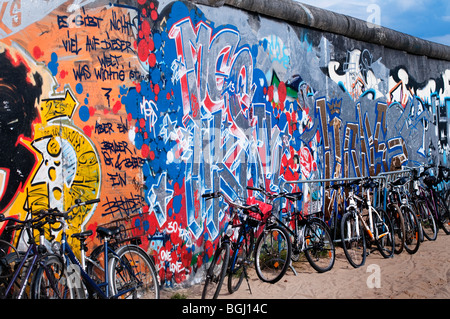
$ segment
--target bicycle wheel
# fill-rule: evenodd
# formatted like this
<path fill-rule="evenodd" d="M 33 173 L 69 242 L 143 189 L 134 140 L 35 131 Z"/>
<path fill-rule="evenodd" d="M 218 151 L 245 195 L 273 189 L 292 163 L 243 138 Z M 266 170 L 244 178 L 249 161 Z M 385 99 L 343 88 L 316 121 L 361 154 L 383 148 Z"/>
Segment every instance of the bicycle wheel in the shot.
<path fill-rule="evenodd" d="M 10 243 L 0 239 L 0 296 L 3 297 L 10 282 L 14 274 L 16 268 L 20 263 L 22 259 L 20 254 L 13 245 L 10 244 Z M 17 284 L 13 285 L 12 291 L 17 287 L 21 280 L 16 280 Z M 9 294 L 12 295 L 12 293 Z"/>
<path fill-rule="evenodd" d="M 256 243 L 255 254 L 255 266 L 256 272 L 261 281 L 271 283 L 276 283 L 284 276 L 290 264 L 292 250 L 290 238 L 284 229 L 277 225 L 271 225 L 264 229 L 258 238 Z"/>
<path fill-rule="evenodd" d="M 443 198 L 445 198 L 445 203 L 447 207 L 450 207 L 450 189 L 447 189 L 446 192 L 446 196 L 445 194 Z"/>
<path fill-rule="evenodd" d="M 240 242 L 233 243 L 231 244 L 233 252 L 228 271 L 228 290 L 230 294 L 231 294 L 238 290 L 246 274 L 246 268 L 249 264 L 249 260 L 253 251 L 254 237 L 253 230 L 246 233 L 245 239 L 240 233 L 238 239 Z"/>
<path fill-rule="evenodd" d="M 357 268 L 365 264 L 366 256 L 366 245 L 364 229 L 360 220 L 355 210 L 351 209 L 342 217 L 341 224 L 341 234 L 342 246 L 345 254 L 350 264 L 355 268 Z"/>
<path fill-rule="evenodd" d="M 420 245 L 420 240 L 419 236 L 420 232 L 420 224 L 418 220 L 415 212 L 413 212 L 411 208 L 407 206 L 403 206 L 401 209 L 402 214 L 404 218 L 405 232 L 405 250 L 410 254 L 414 254 L 417 252 Z"/>
<path fill-rule="evenodd" d="M 32 279 L 31 290 L 31 297 L 34 299 L 76 299 L 76 292 L 70 288 L 66 274 L 64 264 L 61 258 L 54 255 L 52 255 L 45 258 L 37 268 Z"/>
<path fill-rule="evenodd" d="M 144 250 L 137 246 L 130 244 L 118 248 L 115 253 L 114 257 L 108 262 L 108 273 L 110 281 L 110 288 L 111 296 L 120 298 L 141 299 L 159 299 L 159 282 L 155 267 L 152 260 Z"/>
<path fill-rule="evenodd" d="M 107 285 L 102 285 L 105 281 L 105 274 L 108 274 L 108 266 L 105 267 L 104 244 L 100 244 L 100 245 L 93 249 L 89 256 L 86 256 L 86 273 L 88 274 L 89 278 L 93 280 L 102 290 L 106 296 L 106 289 L 108 289 Z M 108 261 L 115 257 L 110 251 L 108 254 Z M 116 247 L 112 248 L 110 247 L 110 243 L 108 243 L 108 247 L 112 249 L 117 249 Z M 93 296 L 97 296 L 95 292 L 92 292 Z"/>
<path fill-rule="evenodd" d="M 86 265 L 86 272 L 92 280 L 93 279 L 96 283 L 100 283 L 104 281 L 104 275 L 106 267 L 104 265 L 104 246 L 105 245 L 101 244 L 94 249 L 86 259 L 87 260 Z M 109 258 L 113 258 L 112 254 Z"/>
<path fill-rule="evenodd" d="M 374 227 L 374 235 L 376 239 L 376 244 L 381 254 L 385 258 L 389 258 L 394 255 L 395 243 L 393 229 L 392 221 L 386 212 L 380 208 L 375 209 L 379 214 L 372 210 L 372 215 Z"/>
<path fill-rule="evenodd" d="M 332 238 L 325 223 L 321 220 L 316 218 L 312 218 L 305 227 L 304 239 L 306 244 L 305 255 L 308 261 L 313 268 L 320 273 L 328 271 L 333 267 L 335 260 L 335 249 Z"/>
<path fill-rule="evenodd" d="M 438 232 L 438 230 L 435 219 L 434 219 L 428 206 L 425 201 L 417 201 L 415 203 L 421 224 L 423 232 L 424 238 L 425 236 L 428 240 L 432 241 L 436 240 Z"/>
<path fill-rule="evenodd" d="M 23 260 L 24 256 L 21 252 L 14 251 L 5 255 L 1 259 L 1 269 L 0 284 L 0 294 L 1 298 L 10 299 L 17 299 L 22 283 L 24 277 L 28 269 L 30 263 L 30 259 L 25 262 L 24 266 L 18 275 L 11 288 L 7 296 L 5 294 L 7 288 L 20 264 Z M 28 299 L 28 295 L 26 289 L 21 299 Z"/>
<path fill-rule="evenodd" d="M 439 225 L 444 231 L 446 235 L 450 235 L 450 212 L 448 207 L 445 203 L 441 196 L 437 196 L 436 200 L 437 204 L 438 213 L 439 219 Z"/>
<path fill-rule="evenodd" d="M 394 238 L 395 242 L 395 246 L 394 253 L 399 254 L 403 251 L 405 244 L 405 226 L 404 217 L 398 205 L 396 204 L 389 204 L 387 207 L 387 214 L 391 217 L 393 225 Z"/>
<path fill-rule="evenodd" d="M 203 289 L 202 294 L 202 299 L 217 299 L 221 289 L 226 273 L 229 261 L 230 248 L 228 242 L 223 242 L 218 248 L 215 252 L 213 259 L 208 269 L 206 274 L 206 278 Z"/>

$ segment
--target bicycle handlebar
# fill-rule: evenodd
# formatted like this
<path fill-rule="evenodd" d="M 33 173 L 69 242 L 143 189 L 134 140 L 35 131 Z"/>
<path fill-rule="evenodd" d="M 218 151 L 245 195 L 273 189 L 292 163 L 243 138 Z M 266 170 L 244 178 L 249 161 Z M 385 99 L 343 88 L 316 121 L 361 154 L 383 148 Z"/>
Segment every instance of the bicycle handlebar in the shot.
<path fill-rule="evenodd" d="M 294 201 L 301 200 L 303 196 L 303 192 L 302 191 L 296 192 L 291 193 L 283 192 L 277 194 L 273 194 L 261 188 L 257 188 L 249 186 L 247 186 L 247 189 L 250 190 L 258 191 L 262 193 L 271 200 L 273 200 L 279 198 L 286 198 L 292 201 Z"/>
<path fill-rule="evenodd" d="M 261 188 L 251 187 L 253 186 L 247 186 L 246 188 L 249 190 L 258 191 L 262 193 L 266 196 L 273 200 L 273 199 L 277 197 L 277 195 L 275 194 L 270 193 L 267 191 Z"/>
<path fill-rule="evenodd" d="M 47 210 L 40 210 L 37 212 L 32 212 L 31 215 L 36 217 L 29 219 L 25 220 L 21 220 L 14 217 L 5 217 L 4 214 L 0 214 L 0 222 L 7 221 L 14 221 L 19 225 L 10 225 L 5 228 L 5 230 L 13 230 L 22 228 L 27 224 L 31 225 L 35 224 L 34 228 L 35 227 L 40 227 L 46 223 L 41 221 L 45 218 L 48 217 L 52 218 L 57 217 L 62 217 L 65 219 L 69 219 L 69 213 L 75 208 L 81 206 L 88 205 L 100 202 L 100 199 L 95 199 L 82 202 L 80 200 L 76 200 L 74 205 L 73 205 L 65 212 L 60 212 L 58 208 L 51 208 Z M 47 220 L 46 222 L 52 222 L 51 220 Z M 53 223 L 57 222 L 55 220 Z"/>
<path fill-rule="evenodd" d="M 70 213 L 73 209 L 77 207 L 82 206 L 93 204 L 100 202 L 100 199 L 96 199 L 88 200 L 84 202 L 80 202 L 82 201 L 78 199 L 79 200 L 75 200 L 75 204 L 70 207 L 65 213 Z"/>
<path fill-rule="evenodd" d="M 340 187 L 349 188 L 355 186 L 360 186 L 364 188 L 375 188 L 379 186 L 379 182 L 375 181 L 374 181 L 372 177 L 366 177 L 364 178 L 360 178 L 352 180 L 348 182 L 341 183 L 337 183 L 332 185 L 326 186 L 327 189 L 331 188 L 335 189 L 339 189 Z"/>
<path fill-rule="evenodd" d="M 212 193 L 207 193 L 202 195 L 202 198 L 205 198 L 207 200 L 214 198 L 220 197 L 220 193 L 219 192 L 216 192 Z"/>
<path fill-rule="evenodd" d="M 217 192 L 203 194 L 202 197 L 206 199 L 207 200 L 214 198 L 223 197 L 227 203 L 231 206 L 242 210 L 246 213 L 251 212 L 257 213 L 263 216 L 263 215 L 258 206 L 259 205 L 243 205 L 239 203 L 235 202 L 231 200 L 221 192 L 217 190 Z"/>

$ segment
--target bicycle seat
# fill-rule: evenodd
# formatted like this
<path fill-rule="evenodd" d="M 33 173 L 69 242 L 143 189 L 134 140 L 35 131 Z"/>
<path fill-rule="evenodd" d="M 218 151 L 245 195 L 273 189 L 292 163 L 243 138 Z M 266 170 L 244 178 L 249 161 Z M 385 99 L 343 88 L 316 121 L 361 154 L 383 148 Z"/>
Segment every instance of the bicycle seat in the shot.
<path fill-rule="evenodd" d="M 299 192 L 290 193 L 286 193 L 285 196 L 287 198 L 291 200 L 296 201 L 301 200 L 303 197 L 303 192 L 299 191 Z"/>
<path fill-rule="evenodd" d="M 378 185 L 379 183 L 372 180 L 370 180 L 366 182 L 361 186 L 364 188 L 374 188 L 378 187 Z"/>
<path fill-rule="evenodd" d="M 425 180 L 423 180 L 426 185 L 430 187 L 435 185 L 437 184 L 437 180 L 435 176 L 428 176 L 423 179 Z"/>
<path fill-rule="evenodd" d="M 97 230 L 98 235 L 102 238 L 109 237 L 111 237 L 119 233 L 120 233 L 120 228 L 116 226 L 115 226 L 108 228 L 99 226 L 96 230 Z"/>
<path fill-rule="evenodd" d="M 406 177 L 401 177 L 395 180 L 390 183 L 391 185 L 396 186 L 404 185 L 408 180 Z"/>
<path fill-rule="evenodd" d="M 93 232 L 92 230 L 88 230 L 83 232 L 77 233 L 75 233 L 71 235 L 74 238 L 81 240 L 85 240 L 85 239 L 93 234 Z"/>

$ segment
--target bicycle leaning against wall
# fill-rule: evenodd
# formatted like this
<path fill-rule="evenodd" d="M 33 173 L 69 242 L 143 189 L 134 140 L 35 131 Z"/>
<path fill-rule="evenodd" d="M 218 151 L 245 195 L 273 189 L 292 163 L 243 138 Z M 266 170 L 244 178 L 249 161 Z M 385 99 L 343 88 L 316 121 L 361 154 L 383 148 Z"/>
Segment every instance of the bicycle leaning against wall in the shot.
<path fill-rule="evenodd" d="M 144 250 L 136 245 L 129 243 L 118 246 L 109 244 L 110 240 L 121 232 L 118 227 L 105 228 L 97 227 L 96 231 L 102 241 L 103 254 L 101 264 L 97 258 L 92 259 L 86 256 L 85 240 L 93 234 L 90 230 L 72 235 L 72 237 L 80 241 L 81 262 L 76 256 L 68 240 L 66 232 L 68 225 L 67 220 L 71 220 L 70 213 L 77 207 L 96 203 L 100 200 L 96 199 L 84 202 L 77 200 L 67 211 L 62 213 L 57 209 L 50 209 L 49 212 L 56 220 L 62 224 L 62 241 L 51 243 L 64 259 L 67 270 L 69 286 L 72 298 L 81 299 L 88 298 L 111 299 L 125 298 L 138 299 L 159 299 L 159 283 L 155 267 L 152 260 Z M 37 298 L 47 298 L 46 291 L 47 280 L 44 275 L 42 278 L 37 278 L 35 293 Z"/>
<path fill-rule="evenodd" d="M 384 210 L 380 208 L 374 208 L 371 203 L 370 194 L 370 190 L 378 187 L 377 183 L 370 178 L 354 180 L 348 183 L 334 184 L 329 186 L 336 189 L 343 187 L 348 189 L 347 199 L 348 203 L 346 211 L 341 220 L 341 239 L 344 252 L 349 262 L 353 267 L 357 268 L 361 266 L 365 263 L 367 252 L 367 245 L 375 244 L 381 254 L 385 258 L 389 258 L 393 256 L 395 247 L 392 221 Z M 355 193 L 360 186 L 365 190 L 366 195 L 358 196 Z"/>
<path fill-rule="evenodd" d="M 395 238 L 396 248 L 397 246 L 397 240 L 402 240 L 404 249 L 410 254 L 414 254 L 418 251 L 420 244 L 420 238 L 422 231 L 420 222 L 417 216 L 417 213 L 414 207 L 411 203 L 408 191 L 407 192 L 406 185 L 411 181 L 405 176 L 398 178 L 391 182 L 388 182 L 387 188 L 388 192 L 387 199 L 387 212 L 392 215 L 397 214 L 401 218 L 403 225 L 403 229 L 400 233 L 396 233 L 396 226 L 394 222 L 394 232 L 399 236 Z"/>
<path fill-rule="evenodd" d="M 335 247 L 328 227 L 324 221 L 317 216 L 323 212 L 308 214 L 304 214 L 298 207 L 298 202 L 303 199 L 303 194 L 301 191 L 292 193 L 282 192 L 277 194 L 273 194 L 261 188 L 247 187 L 247 189 L 260 192 L 265 196 L 265 203 L 272 205 L 274 200 L 283 198 L 287 200 L 286 207 L 279 212 L 272 210 L 271 215 L 268 219 L 266 225 L 266 230 L 276 229 L 280 228 L 292 238 L 290 259 L 294 261 L 298 260 L 300 253 L 304 253 L 309 263 L 316 271 L 321 273 L 328 271 L 333 267 L 335 260 Z M 275 282 L 282 278 L 281 271 L 278 276 L 272 276 L 275 274 L 268 265 L 269 256 L 272 254 L 276 257 L 279 253 L 276 249 L 274 253 L 269 250 L 270 245 L 262 244 L 272 237 L 263 232 L 257 240 L 255 260 L 257 273 L 260 279 L 267 282 Z M 292 210 L 287 210 L 288 203 L 294 205 Z M 278 249 L 277 245 L 273 246 Z"/>
<path fill-rule="evenodd" d="M 439 188 L 438 188 L 437 192 L 445 201 L 446 206 L 450 208 L 450 188 L 449 184 L 450 180 L 450 169 L 447 167 L 440 165 L 436 168 L 438 168 L 438 175 L 437 177 L 440 182 Z"/>
<path fill-rule="evenodd" d="M 413 189 L 414 187 L 415 194 L 424 208 L 430 211 L 438 228 L 442 228 L 446 235 L 450 235 L 450 211 L 446 203 L 445 199 L 440 196 L 435 188 L 441 181 L 441 180 L 430 174 L 428 170 L 434 167 L 430 165 L 424 165 L 422 173 L 419 173 L 418 169 L 412 169 Z M 430 240 L 435 240 L 439 229 L 436 229 L 432 237 L 426 237 Z M 421 177 L 423 183 L 425 186 L 420 185 L 420 181 Z"/>
<path fill-rule="evenodd" d="M 254 228 L 258 227 L 262 213 L 257 205 L 245 205 L 238 202 L 230 200 L 226 195 L 221 192 L 213 192 L 215 193 L 204 194 L 201 196 L 207 200 L 215 198 L 223 198 L 228 207 L 229 220 L 221 237 L 216 250 L 214 252 L 212 260 L 206 272 L 206 278 L 202 293 L 202 299 L 216 299 L 219 294 L 225 278 L 228 273 L 228 291 L 231 293 L 235 292 L 240 286 L 244 278 L 247 278 L 247 267 L 250 263 L 253 249 L 254 237 Z M 249 215 L 255 215 L 260 219 L 254 219 Z"/>
<path fill-rule="evenodd" d="M 425 238 L 431 241 L 436 240 L 438 232 L 438 227 L 437 222 L 434 217 L 431 209 L 428 200 L 424 194 L 423 188 L 420 184 L 420 177 L 417 168 L 413 168 L 409 170 L 410 175 L 410 179 L 412 183 L 410 194 L 411 202 L 417 214 L 417 216 L 421 226 L 421 235 L 420 239 L 422 242 Z"/>
<path fill-rule="evenodd" d="M 3 256 L 1 270 L 2 284 L 0 288 L 1 299 L 26 299 L 30 298 L 34 299 L 39 298 L 36 292 L 38 288 L 40 278 L 47 277 L 47 282 L 45 288 L 47 295 L 60 299 L 72 297 L 66 284 L 67 282 L 64 264 L 62 258 L 50 250 L 43 244 L 45 231 L 44 226 L 53 222 L 49 213 L 43 210 L 31 213 L 31 218 L 20 220 L 14 217 L 6 217 L 0 213 L 0 222 L 12 222 L 16 224 L 4 227 L 6 232 L 15 230 L 24 231 L 28 246 L 26 251 L 20 251 L 16 248 L 11 246 L 7 255 Z M 39 242 L 35 240 L 34 230 L 39 231 Z"/>

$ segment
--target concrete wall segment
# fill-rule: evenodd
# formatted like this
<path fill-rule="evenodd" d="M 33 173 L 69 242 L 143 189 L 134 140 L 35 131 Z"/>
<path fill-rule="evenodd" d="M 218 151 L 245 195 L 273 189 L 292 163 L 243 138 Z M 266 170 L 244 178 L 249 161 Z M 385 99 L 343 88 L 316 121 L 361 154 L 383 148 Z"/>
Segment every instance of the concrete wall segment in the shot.
<path fill-rule="evenodd" d="M 261 185 L 277 191 L 288 181 L 334 177 L 358 177 L 390 170 L 398 164 L 438 163 L 449 165 L 450 62 L 439 54 L 419 54 L 435 50 L 438 46 L 385 30 L 367 28 L 362 21 L 289 1 L 211 0 L 181 1 L 161 0 L 109 1 L 105 0 L 47 1 L 49 7 L 38 9 L 29 0 L 0 1 L 5 8 L 0 27 L 0 142 L 0 210 L 6 215 L 27 217 L 28 209 L 52 207 L 67 208 L 76 199 L 102 199 L 97 206 L 77 211 L 70 232 L 94 229 L 99 225 L 119 225 L 130 235 L 142 238 L 142 246 L 154 259 L 164 287 L 187 285 L 203 280 L 205 265 L 209 260 L 227 220 L 223 203 L 203 201 L 201 193 L 221 190 L 232 198 L 250 196 L 245 185 Z M 301 207 L 306 213 L 324 207 L 328 213 L 332 211 L 334 197 L 316 184 L 300 188 L 306 195 Z M 0 224 L 0 236 L 12 242 L 24 242 L 18 236 L 5 233 Z M 33 11 L 32 19 L 23 22 L 18 14 Z M 27 95 L 26 107 L 11 97 Z M 93 235 L 88 244 L 95 247 L 99 240 Z M 299 189 L 288 185 L 290 191 Z"/>
<path fill-rule="evenodd" d="M 283 20 L 289 23 L 298 24 L 324 31 L 339 34 L 354 39 L 377 44 L 418 55 L 425 55 L 431 58 L 450 60 L 450 48 L 444 45 L 428 41 L 418 38 L 390 29 L 382 27 L 369 27 L 367 22 L 359 19 L 326 10 L 290 0 L 279 0 L 275 1 L 265 0 L 224 0 L 218 1 L 198 0 L 194 0 L 195 3 L 217 6 L 227 5 L 279 19 Z"/>

